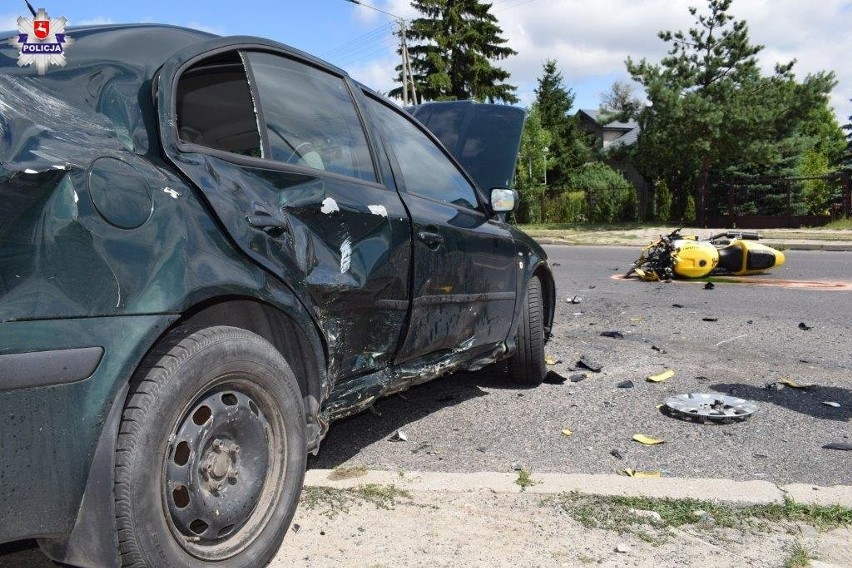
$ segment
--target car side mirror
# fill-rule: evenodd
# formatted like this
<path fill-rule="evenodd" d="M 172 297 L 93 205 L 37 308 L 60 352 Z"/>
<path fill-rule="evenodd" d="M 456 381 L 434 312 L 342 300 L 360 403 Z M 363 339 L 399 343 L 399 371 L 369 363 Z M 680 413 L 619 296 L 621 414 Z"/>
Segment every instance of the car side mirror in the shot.
<path fill-rule="evenodd" d="M 491 207 L 493 212 L 501 216 L 501 218 L 505 218 L 505 214 L 515 210 L 519 202 L 519 196 L 517 191 L 504 188 L 495 188 L 491 190 Z"/>

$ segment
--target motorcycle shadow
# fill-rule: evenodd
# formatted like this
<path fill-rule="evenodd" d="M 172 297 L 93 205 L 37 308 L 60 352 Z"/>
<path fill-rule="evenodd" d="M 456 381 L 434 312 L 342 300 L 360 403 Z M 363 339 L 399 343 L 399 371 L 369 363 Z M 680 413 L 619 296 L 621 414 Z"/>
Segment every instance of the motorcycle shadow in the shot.
<path fill-rule="evenodd" d="M 779 390 L 771 384 L 764 387 L 739 383 L 721 383 L 710 386 L 712 390 L 748 400 L 776 405 L 803 414 L 822 420 L 830 420 L 842 422 L 849 422 L 852 418 L 852 390 L 839 387 L 814 385 L 806 388 L 798 388 L 784 387 Z M 838 408 L 823 402 L 831 402 L 839 404 Z"/>

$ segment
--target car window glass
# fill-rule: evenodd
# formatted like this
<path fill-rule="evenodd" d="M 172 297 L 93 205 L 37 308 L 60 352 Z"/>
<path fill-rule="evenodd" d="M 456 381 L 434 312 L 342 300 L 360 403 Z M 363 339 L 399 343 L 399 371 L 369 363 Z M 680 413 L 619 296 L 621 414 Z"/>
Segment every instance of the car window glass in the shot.
<path fill-rule="evenodd" d="M 369 104 L 381 125 L 387 141 L 397 158 L 402 175 L 406 191 L 468 208 L 476 208 L 477 201 L 474 188 L 440 148 L 405 115 L 370 97 Z"/>
<path fill-rule="evenodd" d="M 183 141 L 211 148 L 261 158 L 261 144 L 255 109 L 243 64 L 237 52 L 231 52 L 226 54 L 207 59 L 191 67 L 183 73 L 178 83 L 177 94 L 177 117 L 179 137 Z"/>
<path fill-rule="evenodd" d="M 278 161 L 306 166 L 371 181 L 377 181 L 366 137 L 353 100 L 343 79 L 310 66 L 276 55 L 258 52 L 246 54 L 253 74 L 268 134 L 271 158 Z"/>

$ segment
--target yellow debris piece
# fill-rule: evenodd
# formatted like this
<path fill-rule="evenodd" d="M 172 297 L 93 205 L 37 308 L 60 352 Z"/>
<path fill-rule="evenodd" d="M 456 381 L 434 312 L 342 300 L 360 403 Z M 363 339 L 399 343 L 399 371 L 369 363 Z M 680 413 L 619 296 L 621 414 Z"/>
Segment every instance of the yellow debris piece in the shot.
<path fill-rule="evenodd" d="M 659 374 L 647 377 L 647 381 L 656 383 L 665 381 L 673 377 L 675 374 L 674 370 L 669 369 Z"/>
<path fill-rule="evenodd" d="M 638 442 L 644 445 L 654 445 L 661 444 L 665 442 L 664 440 L 655 438 L 641 434 L 635 434 L 632 438 L 633 440 Z"/>
<path fill-rule="evenodd" d="M 816 385 L 812 384 L 800 384 L 788 378 L 782 378 L 779 382 L 791 388 L 798 389 L 802 389 L 804 390 L 812 388 Z"/>
<path fill-rule="evenodd" d="M 561 434 L 566 437 L 570 437 L 573 433 L 571 430 L 566 428 L 566 429 L 561 430 Z"/>
<path fill-rule="evenodd" d="M 661 471 L 638 471 L 631 468 L 627 468 L 622 471 L 628 476 L 635 478 L 658 478 L 662 477 Z"/>
<path fill-rule="evenodd" d="M 551 366 L 556 364 L 556 359 L 553 357 L 549 355 L 545 357 L 545 364 Z"/>

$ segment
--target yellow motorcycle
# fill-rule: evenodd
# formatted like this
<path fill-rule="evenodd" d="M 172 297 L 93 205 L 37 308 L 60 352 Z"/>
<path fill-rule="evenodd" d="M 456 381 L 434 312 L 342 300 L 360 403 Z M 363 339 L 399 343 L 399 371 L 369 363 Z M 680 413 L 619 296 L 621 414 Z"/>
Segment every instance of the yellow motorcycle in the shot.
<path fill-rule="evenodd" d="M 785 264 L 784 253 L 757 242 L 762 236 L 756 231 L 728 231 L 714 235 L 708 239 L 700 240 L 694 235 L 681 235 L 678 229 L 645 247 L 640 258 L 635 261 L 633 267 L 627 272 L 626 277 L 636 276 L 647 281 L 670 280 L 675 277 L 688 278 L 697 278 L 713 274 L 747 275 L 759 273 Z"/>

